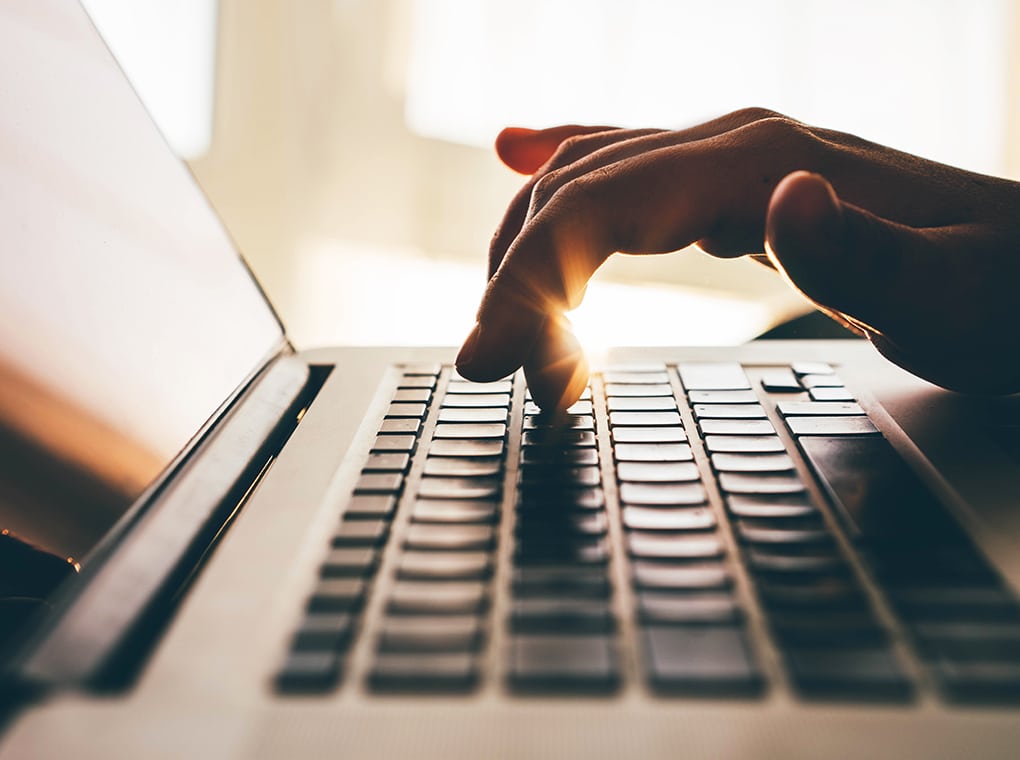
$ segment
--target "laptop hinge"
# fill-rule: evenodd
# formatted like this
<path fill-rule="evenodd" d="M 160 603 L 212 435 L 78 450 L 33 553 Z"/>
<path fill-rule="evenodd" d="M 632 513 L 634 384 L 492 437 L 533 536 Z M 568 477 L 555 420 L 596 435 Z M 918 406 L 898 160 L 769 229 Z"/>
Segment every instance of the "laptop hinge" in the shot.
<path fill-rule="evenodd" d="M 165 611 L 259 476 L 298 423 L 300 414 L 322 382 L 307 364 L 291 355 L 278 357 L 259 376 L 208 437 L 204 438 L 117 546 L 58 606 L 58 611 L 16 659 L 11 673 L 18 683 L 32 690 L 57 686 L 115 688 L 125 681 L 124 651 L 140 632 L 152 627 L 153 616 L 165 619 Z"/>

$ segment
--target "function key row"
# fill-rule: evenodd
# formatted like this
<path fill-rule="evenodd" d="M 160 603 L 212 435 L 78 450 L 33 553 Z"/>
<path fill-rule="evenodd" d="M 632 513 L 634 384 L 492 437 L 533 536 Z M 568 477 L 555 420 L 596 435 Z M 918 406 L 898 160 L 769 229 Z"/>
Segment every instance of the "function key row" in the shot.
<path fill-rule="evenodd" d="M 283 692 L 317 692 L 333 689 L 342 677 L 343 658 L 355 640 L 364 607 L 386 543 L 422 425 L 432 401 L 440 367 L 405 367 L 343 515 L 331 541 L 331 546 L 319 569 L 319 577 L 307 601 L 303 620 L 292 637 L 287 658 L 276 677 L 276 687 Z"/>

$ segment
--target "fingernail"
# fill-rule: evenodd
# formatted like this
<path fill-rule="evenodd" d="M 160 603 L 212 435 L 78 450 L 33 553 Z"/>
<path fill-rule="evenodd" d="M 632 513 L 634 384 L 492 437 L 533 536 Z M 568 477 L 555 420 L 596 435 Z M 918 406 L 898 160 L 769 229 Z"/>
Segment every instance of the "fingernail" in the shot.
<path fill-rule="evenodd" d="M 455 361 L 457 368 L 465 367 L 470 365 L 475 355 L 477 347 L 480 330 L 480 324 L 476 322 L 474 326 L 466 338 Z"/>

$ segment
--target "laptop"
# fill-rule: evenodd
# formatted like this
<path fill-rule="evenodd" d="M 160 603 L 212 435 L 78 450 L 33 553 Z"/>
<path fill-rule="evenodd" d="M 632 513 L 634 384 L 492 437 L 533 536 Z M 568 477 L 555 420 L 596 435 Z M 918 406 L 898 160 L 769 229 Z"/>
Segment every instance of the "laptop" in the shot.
<path fill-rule="evenodd" d="M 769 341 L 736 347 L 614 350 L 569 412 L 552 419 L 533 406 L 521 374 L 479 386 L 452 369 L 453 349 L 334 348 L 299 353 L 192 178 L 167 148 L 81 8 L 68 0 L 11 0 L 0 9 L 0 212 L 4 237 L 0 335 L 0 497 L 5 720 L 0 757 L 705 758 L 1016 757 L 1020 749 L 1020 507 L 1020 402 L 1015 398 L 971 398 L 942 391 L 888 364 L 862 341 Z"/>

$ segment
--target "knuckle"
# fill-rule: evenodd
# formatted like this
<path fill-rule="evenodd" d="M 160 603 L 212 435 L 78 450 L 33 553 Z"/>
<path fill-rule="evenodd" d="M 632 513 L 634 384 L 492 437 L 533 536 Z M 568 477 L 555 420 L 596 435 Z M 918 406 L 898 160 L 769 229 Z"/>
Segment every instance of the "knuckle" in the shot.
<path fill-rule="evenodd" d="M 733 112 L 727 117 L 736 122 L 744 124 L 774 118 L 788 118 L 781 114 L 768 108 L 754 106 L 745 108 Z"/>
<path fill-rule="evenodd" d="M 560 170 L 552 170 L 537 179 L 532 188 L 530 206 L 533 213 L 547 204 L 560 188 L 563 184 L 563 172 Z"/>
<path fill-rule="evenodd" d="M 773 116 L 754 121 L 745 128 L 754 148 L 769 147 L 787 147 L 792 145 L 803 146 L 815 142 L 816 138 L 811 129 L 802 123 L 784 116 Z"/>
<path fill-rule="evenodd" d="M 560 167 L 565 166 L 587 155 L 605 142 L 605 134 L 601 132 L 592 133 L 571 135 L 562 140 L 550 160 L 549 165 L 553 167 Z"/>
<path fill-rule="evenodd" d="M 599 169 L 571 180 L 561 188 L 560 195 L 564 203 L 569 204 L 571 208 L 588 207 L 598 200 L 602 193 L 608 173 L 606 169 Z"/>

